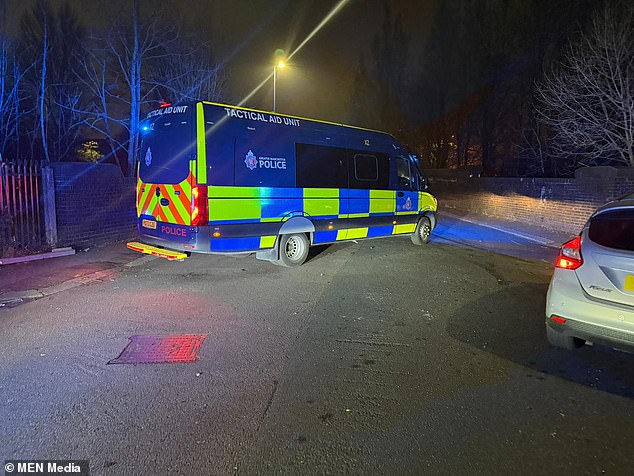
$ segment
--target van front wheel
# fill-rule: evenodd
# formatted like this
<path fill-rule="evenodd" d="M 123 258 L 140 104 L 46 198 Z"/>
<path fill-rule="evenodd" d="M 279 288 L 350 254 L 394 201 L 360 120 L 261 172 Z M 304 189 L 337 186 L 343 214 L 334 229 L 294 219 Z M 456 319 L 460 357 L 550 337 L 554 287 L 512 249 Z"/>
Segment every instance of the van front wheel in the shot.
<path fill-rule="evenodd" d="M 416 245 L 421 245 L 425 244 L 429 242 L 432 229 L 430 221 L 428 217 L 424 216 L 419 220 L 414 232 L 411 236 L 412 242 Z"/>
<path fill-rule="evenodd" d="M 287 267 L 292 267 L 299 266 L 304 263 L 308 255 L 309 247 L 309 242 L 305 234 L 292 234 L 288 235 L 282 235 L 280 243 L 280 264 Z"/>

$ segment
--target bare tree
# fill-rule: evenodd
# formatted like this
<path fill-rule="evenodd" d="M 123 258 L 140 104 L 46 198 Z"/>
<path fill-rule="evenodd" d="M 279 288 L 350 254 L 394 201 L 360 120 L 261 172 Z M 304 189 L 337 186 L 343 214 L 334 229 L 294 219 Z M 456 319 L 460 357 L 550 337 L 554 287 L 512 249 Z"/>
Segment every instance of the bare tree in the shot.
<path fill-rule="evenodd" d="M 46 130 L 46 91 L 47 61 L 49 50 L 49 39 L 48 35 L 49 17 L 48 12 L 43 11 L 48 8 L 48 4 L 42 1 L 39 5 L 43 12 L 42 16 L 43 20 L 42 28 L 43 28 L 42 38 L 41 71 L 40 77 L 39 106 L 39 119 L 41 140 L 46 164 L 50 164 L 50 158 Z"/>
<path fill-rule="evenodd" d="M 11 153 L 18 157 L 19 134 L 20 120 L 22 113 L 22 84 L 26 71 L 21 69 L 17 57 L 15 44 L 5 37 L 0 32 L 0 153 Z"/>
<path fill-rule="evenodd" d="M 200 41 L 192 41 L 188 42 L 180 41 L 179 51 L 168 57 L 158 65 L 154 75 L 154 85 L 158 87 L 161 94 L 166 94 L 163 98 L 178 103 L 186 101 L 204 100 L 217 101 L 224 97 L 226 92 L 227 78 L 225 70 L 221 64 L 213 64 L 209 55 L 209 47 L 203 43 L 200 47 Z"/>
<path fill-rule="evenodd" d="M 590 31 L 570 42 L 559 69 L 549 75 L 536 87 L 537 111 L 540 120 L 551 128 L 552 134 L 549 143 L 550 152 L 556 156 L 567 158 L 573 167 L 584 166 L 617 164 L 634 167 L 634 7 L 623 2 L 620 6 L 611 4 L 594 17 Z"/>
<path fill-rule="evenodd" d="M 117 75 L 122 79 L 127 90 L 127 94 L 118 96 L 126 105 L 129 112 L 125 126 L 128 137 L 126 150 L 127 156 L 128 174 L 133 175 L 138 160 L 139 146 L 139 135 L 142 107 L 151 100 L 156 86 L 151 79 L 153 69 L 161 62 L 171 57 L 174 53 L 174 45 L 178 37 L 178 33 L 175 29 L 161 24 L 157 14 L 151 15 L 147 21 L 142 21 L 140 11 L 139 0 L 133 0 L 132 5 L 131 31 L 119 30 L 115 29 L 109 37 L 107 43 L 108 54 L 113 58 L 112 64 L 118 67 Z"/>
<path fill-rule="evenodd" d="M 177 31 L 160 23 L 158 14 L 154 13 L 146 20 L 142 22 L 139 1 L 132 1 L 131 21 L 127 28 L 118 23 L 109 31 L 103 41 L 104 47 L 90 47 L 88 53 L 77 61 L 76 76 L 91 93 L 92 101 L 87 104 L 79 104 L 79 113 L 85 118 L 83 123 L 106 137 L 113 155 L 118 159 L 119 152 L 123 151 L 127 157 L 127 174 L 133 175 L 138 160 L 139 134 L 142 108 L 154 99 L 158 85 L 154 78 L 161 62 L 168 61 L 175 54 L 174 46 L 178 38 Z"/>
<path fill-rule="evenodd" d="M 81 45 L 84 35 L 72 8 L 67 2 L 56 7 L 48 0 L 38 0 L 35 5 L 22 16 L 17 68 L 22 64 L 26 72 L 31 71 L 23 77 L 20 100 L 24 102 L 24 106 L 20 112 L 24 124 L 33 123 L 33 130 L 21 130 L 21 136 L 30 138 L 32 155 L 41 154 L 46 162 L 62 160 L 68 157 L 76 144 L 80 131 L 81 118 L 76 113 L 73 108 L 81 99 L 82 92 L 70 67 L 73 58 L 80 55 L 83 50 Z"/>
<path fill-rule="evenodd" d="M 112 111 L 113 105 L 120 101 L 117 94 L 116 77 L 114 81 L 109 81 L 111 72 L 114 68 L 110 66 L 113 60 L 103 49 L 90 48 L 84 56 L 77 59 L 75 73 L 78 80 L 82 84 L 91 100 L 84 104 L 74 104 L 75 111 L 83 118 L 83 124 L 100 135 L 104 137 L 110 149 L 110 154 L 119 164 L 120 151 L 125 151 L 129 137 L 128 118 L 124 113 L 117 115 Z M 121 134 L 116 131 L 125 131 L 126 138 L 121 138 Z"/>

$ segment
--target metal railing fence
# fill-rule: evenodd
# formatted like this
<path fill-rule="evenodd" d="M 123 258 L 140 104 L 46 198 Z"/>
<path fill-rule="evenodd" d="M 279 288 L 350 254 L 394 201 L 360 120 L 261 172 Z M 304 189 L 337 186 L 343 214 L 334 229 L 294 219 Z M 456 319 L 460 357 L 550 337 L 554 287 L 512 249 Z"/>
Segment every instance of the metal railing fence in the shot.
<path fill-rule="evenodd" d="M 8 246 L 27 249 L 40 247 L 46 243 L 45 230 L 42 202 L 42 169 L 41 162 L 33 160 L 17 161 L 5 161 L 0 158 L 0 257 L 4 248 Z"/>

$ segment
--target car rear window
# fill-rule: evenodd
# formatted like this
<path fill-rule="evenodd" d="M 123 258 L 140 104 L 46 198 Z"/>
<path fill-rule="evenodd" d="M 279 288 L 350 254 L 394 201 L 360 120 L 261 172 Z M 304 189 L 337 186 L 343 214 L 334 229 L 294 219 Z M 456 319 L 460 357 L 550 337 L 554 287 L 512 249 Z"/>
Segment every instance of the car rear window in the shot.
<path fill-rule="evenodd" d="M 604 212 L 594 217 L 590 222 L 589 237 L 592 241 L 602 246 L 620 250 L 634 251 L 634 208 L 628 208 Z"/>

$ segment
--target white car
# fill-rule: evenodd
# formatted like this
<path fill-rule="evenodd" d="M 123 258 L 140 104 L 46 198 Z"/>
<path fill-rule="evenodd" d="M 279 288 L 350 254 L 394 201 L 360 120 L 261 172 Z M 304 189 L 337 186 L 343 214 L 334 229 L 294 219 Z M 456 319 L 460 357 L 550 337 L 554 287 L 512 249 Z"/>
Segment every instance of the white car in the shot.
<path fill-rule="evenodd" d="M 546 308 L 546 319 L 547 337 L 550 344 L 570 350 L 583 346 L 587 341 L 600 343 L 630 351 L 634 350 L 634 194 L 610 203 L 596 211 L 587 222 L 580 235 L 562 246 L 555 264 L 555 270 L 548 290 Z"/>

